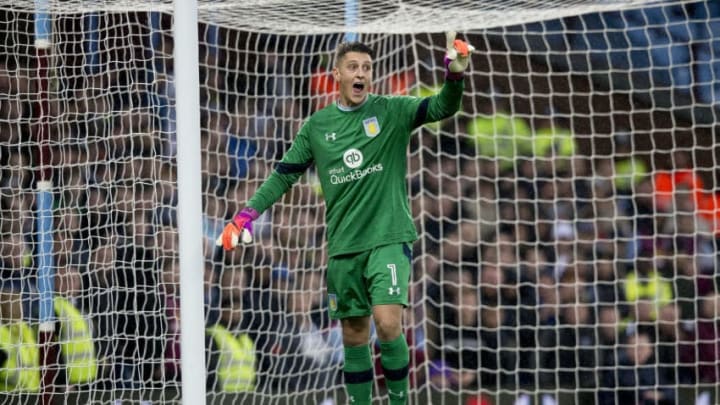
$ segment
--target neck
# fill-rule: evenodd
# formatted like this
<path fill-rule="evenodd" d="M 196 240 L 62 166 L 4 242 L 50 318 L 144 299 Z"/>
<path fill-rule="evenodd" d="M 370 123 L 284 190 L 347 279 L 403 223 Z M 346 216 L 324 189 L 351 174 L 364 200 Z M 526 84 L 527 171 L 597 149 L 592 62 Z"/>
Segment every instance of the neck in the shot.
<path fill-rule="evenodd" d="M 364 99 L 359 103 L 355 105 L 349 105 L 349 104 L 342 101 L 342 99 L 338 99 L 337 104 L 338 108 L 343 111 L 353 111 L 361 107 L 367 101 L 368 97 L 367 94 Z"/>

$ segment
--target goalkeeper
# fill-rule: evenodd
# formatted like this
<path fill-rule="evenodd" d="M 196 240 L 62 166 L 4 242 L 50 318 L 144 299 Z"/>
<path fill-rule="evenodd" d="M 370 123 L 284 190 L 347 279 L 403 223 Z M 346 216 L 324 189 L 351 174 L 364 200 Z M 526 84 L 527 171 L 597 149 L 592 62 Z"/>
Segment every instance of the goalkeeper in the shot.
<path fill-rule="evenodd" d="M 345 359 L 343 368 L 346 389 L 351 404 L 371 404 L 373 367 L 369 343 L 371 314 L 374 320 L 381 351 L 381 360 L 391 405 L 407 403 L 409 353 L 402 327 L 403 308 L 408 305 L 408 288 L 411 270 L 411 243 L 418 238 L 409 207 L 406 184 L 407 148 L 412 131 L 421 125 L 451 117 L 460 107 L 463 90 L 463 74 L 469 63 L 469 55 L 473 48 L 450 32 L 447 36 L 447 52 L 445 56 L 445 82 L 439 94 L 424 98 L 404 96 L 382 96 L 371 93 L 373 52 L 367 45 L 358 42 L 342 43 L 337 47 L 332 75 L 339 86 L 339 100 L 315 113 L 302 126 L 291 147 L 246 205 L 225 227 L 217 242 L 226 250 L 232 250 L 239 242 L 252 243 L 252 222 L 291 188 L 309 166 L 315 165 L 325 197 L 328 244 L 327 287 L 330 318 L 341 320 Z"/>

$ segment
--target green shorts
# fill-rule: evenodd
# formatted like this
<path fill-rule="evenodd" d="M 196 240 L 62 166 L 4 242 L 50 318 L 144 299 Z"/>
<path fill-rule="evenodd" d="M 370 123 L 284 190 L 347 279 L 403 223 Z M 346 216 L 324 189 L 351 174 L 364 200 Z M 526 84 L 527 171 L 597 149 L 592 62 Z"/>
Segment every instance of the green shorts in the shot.
<path fill-rule="evenodd" d="M 341 319 L 351 317 L 370 316 L 374 305 L 393 304 L 408 305 L 408 290 L 411 268 L 412 256 L 410 244 L 405 243 L 382 246 L 363 252 L 337 256 L 329 258 L 327 273 L 327 282 L 329 315 L 333 319 Z"/>

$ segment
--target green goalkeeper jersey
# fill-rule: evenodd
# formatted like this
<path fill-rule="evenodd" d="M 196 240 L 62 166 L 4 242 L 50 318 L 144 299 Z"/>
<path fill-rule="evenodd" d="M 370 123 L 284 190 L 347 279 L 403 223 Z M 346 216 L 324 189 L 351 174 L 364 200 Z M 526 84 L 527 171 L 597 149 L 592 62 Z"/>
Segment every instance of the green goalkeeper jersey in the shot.
<path fill-rule="evenodd" d="M 247 204 L 259 212 L 265 211 L 290 188 L 310 165 L 315 164 L 326 202 L 326 219 L 329 257 L 358 252 L 389 244 L 414 241 L 417 237 L 409 206 L 406 177 L 407 163 L 407 148 L 412 131 L 420 125 L 452 116 L 460 107 L 464 81 L 446 81 L 439 94 L 425 98 L 402 96 L 385 96 L 369 94 L 365 102 L 355 108 L 346 108 L 334 103 L 315 113 L 307 120 L 277 167 Z"/>

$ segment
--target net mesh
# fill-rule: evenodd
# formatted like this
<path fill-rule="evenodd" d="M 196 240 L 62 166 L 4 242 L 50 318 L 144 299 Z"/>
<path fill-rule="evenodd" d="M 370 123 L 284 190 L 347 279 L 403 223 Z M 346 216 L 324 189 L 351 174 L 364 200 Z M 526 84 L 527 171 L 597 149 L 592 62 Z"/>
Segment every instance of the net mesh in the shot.
<path fill-rule="evenodd" d="M 518 1 L 496 0 L 473 2 L 465 0 L 452 0 L 440 3 L 432 0 L 397 0 L 391 1 L 373 0 L 358 2 L 348 2 L 341 0 L 320 1 L 276 0 L 258 0 L 242 2 L 231 0 L 198 1 L 199 19 L 231 28 L 246 31 L 295 34 L 301 35 L 338 33 L 346 30 L 346 13 L 352 16 L 352 23 L 360 33 L 397 33 L 442 32 L 449 30 L 468 30 L 518 24 L 601 11 L 625 9 L 664 3 L 664 0 L 613 0 L 603 1 L 581 0 Z M 67 13 L 104 12 L 147 11 L 172 13 L 174 7 L 171 0 L 142 1 L 71 0 L 67 1 L 49 0 L 44 8 L 50 12 Z M 36 9 L 33 2 L 19 2 L 13 5 L 14 9 L 32 12 Z"/>
<path fill-rule="evenodd" d="M 431 95 L 441 87 L 445 29 L 457 30 L 478 49 L 471 61 L 461 111 L 451 119 L 419 129 L 410 143 L 408 189 L 420 238 L 414 246 L 411 304 L 405 313 L 405 333 L 411 345 L 411 399 L 418 403 L 453 404 L 524 401 L 631 403 L 661 395 L 667 403 L 698 400 L 717 401 L 717 252 L 716 142 L 720 33 L 720 6 L 710 1 L 505 1 L 482 2 L 368 1 L 357 6 L 352 30 L 375 50 L 374 91 L 385 94 Z M 340 1 L 216 1 L 199 3 L 203 228 L 204 253 L 207 383 L 180 381 L 175 90 L 171 2 L 51 1 L 52 46 L 40 57 L 33 45 L 33 1 L 0 6 L 0 178 L 2 285 L 0 292 L 0 387 L 9 401 L 55 389 L 65 403 L 123 401 L 180 402 L 179 384 L 198 384 L 216 404 L 242 397 L 243 403 L 342 403 L 342 337 L 338 323 L 328 320 L 324 278 L 326 261 L 323 196 L 312 167 L 294 188 L 256 222 L 256 245 L 223 255 L 213 245 L 225 222 L 243 205 L 279 161 L 307 116 L 336 99 L 331 52 L 344 37 L 346 4 Z M 54 292 L 79 312 L 59 312 L 63 302 L 56 300 L 57 373 L 43 386 L 37 357 L 39 237 L 35 186 L 43 172 L 51 175 Z M 385 400 L 383 378 L 376 378 L 374 400 Z"/>

